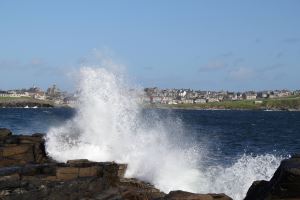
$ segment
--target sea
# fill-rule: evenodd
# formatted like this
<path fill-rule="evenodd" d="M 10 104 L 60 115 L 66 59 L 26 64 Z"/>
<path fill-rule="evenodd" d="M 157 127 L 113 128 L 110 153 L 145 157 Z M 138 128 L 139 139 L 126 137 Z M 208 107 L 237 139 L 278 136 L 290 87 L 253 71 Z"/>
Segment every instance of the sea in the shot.
<path fill-rule="evenodd" d="M 145 109 L 143 112 L 145 117 L 154 110 L 162 119 L 167 115 L 181 120 L 188 136 L 192 137 L 200 142 L 209 143 L 209 152 L 215 155 L 215 159 L 224 164 L 228 163 L 241 154 L 247 153 L 255 155 L 266 154 L 266 153 L 286 156 L 296 153 L 300 153 L 300 112 L 278 111 L 261 111 L 239 110 L 192 110 L 174 109 L 170 110 L 166 109 Z M 40 108 L 36 109 L 14 108 L 2 108 L 0 111 L 0 127 L 10 128 L 14 134 L 19 134 L 46 133 L 51 127 L 63 125 L 76 114 L 76 110 L 71 108 Z"/>
<path fill-rule="evenodd" d="M 238 200 L 244 197 L 248 188 L 255 179 L 270 179 L 276 169 L 282 160 L 296 153 L 300 153 L 300 112 L 274 111 L 227 110 L 197 110 L 163 109 L 142 109 L 140 116 L 144 121 L 148 121 L 148 127 L 157 126 L 156 121 L 162 121 L 168 125 L 171 130 L 180 129 L 180 137 L 189 138 L 183 140 L 191 142 L 185 145 L 185 149 L 190 146 L 197 152 L 197 156 L 192 158 L 197 160 L 198 168 L 201 173 L 193 171 L 188 175 L 195 178 L 191 180 L 179 179 L 188 183 L 178 185 L 193 192 L 224 192 L 229 195 Z M 78 114 L 76 109 L 68 108 L 41 108 L 35 109 L 31 108 L 27 109 L 23 108 L 0 108 L 0 127 L 10 128 L 14 134 L 19 134 L 46 133 L 53 131 L 53 127 L 62 127 L 69 123 Z M 154 179 L 148 178 L 142 174 L 134 172 L 131 176 L 136 176 L 143 179 L 154 182 L 154 184 L 166 191 L 173 189 L 182 189 L 175 185 L 169 184 L 167 179 L 162 183 Z M 190 164 L 185 166 L 186 160 L 180 162 L 180 153 L 175 160 L 167 153 L 162 159 L 166 162 L 173 163 L 169 167 L 177 164 L 182 165 L 181 169 L 186 171 Z M 178 133 L 172 135 L 173 131 L 169 131 L 168 137 L 178 137 Z M 179 151 L 182 149 L 171 147 L 166 150 L 175 151 Z M 188 187 L 196 181 L 198 188 Z M 181 172 L 174 169 L 173 178 Z M 108 138 L 99 138 L 100 141 L 108 140 Z M 162 140 L 165 140 L 166 134 L 162 134 Z M 158 174 L 161 179 L 165 179 L 163 175 Z M 144 166 L 139 164 L 139 171 Z M 158 149 L 160 141 L 156 141 Z M 146 162 L 153 162 L 152 158 Z M 148 136 L 143 136 L 146 141 Z M 169 143 L 161 143 L 166 146 Z M 153 170 L 154 176 L 157 170 Z M 150 168 L 145 171 L 149 173 Z M 148 159 L 143 158 L 142 162 Z M 150 155 L 154 154 L 152 150 Z M 84 126 L 88 126 L 86 122 Z M 172 127 L 175 123 L 176 127 Z M 142 147 L 146 149 L 149 147 Z"/>

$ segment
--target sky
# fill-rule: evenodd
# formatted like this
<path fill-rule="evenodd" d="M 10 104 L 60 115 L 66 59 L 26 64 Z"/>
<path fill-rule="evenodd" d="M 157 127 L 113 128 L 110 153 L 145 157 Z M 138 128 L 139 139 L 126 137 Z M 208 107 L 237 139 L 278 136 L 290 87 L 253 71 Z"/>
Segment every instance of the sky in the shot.
<path fill-rule="evenodd" d="M 228 0 L 224 1 L 210 0 L 150 0 L 140 1 L 118 0 L 60 1 L 56 0 L 46 1 L 20 1 L 14 0 L 8 1 L 0 0 L 0 89 L 26 88 L 35 85 L 45 89 L 54 83 L 64 90 L 72 90 L 73 84 L 70 72 L 80 68 L 87 59 L 94 56 L 95 52 L 103 54 L 120 64 L 125 66 L 130 80 L 143 87 L 178 88 L 186 88 L 206 90 L 226 90 L 235 91 L 277 89 L 300 89 L 300 0 Z"/>

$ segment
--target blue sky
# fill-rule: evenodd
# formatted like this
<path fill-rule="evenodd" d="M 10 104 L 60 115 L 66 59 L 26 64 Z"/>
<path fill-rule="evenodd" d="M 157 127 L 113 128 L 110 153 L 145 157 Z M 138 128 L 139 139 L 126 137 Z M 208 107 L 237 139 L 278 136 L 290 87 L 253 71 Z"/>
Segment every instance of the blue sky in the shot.
<path fill-rule="evenodd" d="M 256 0 L 241 1 L 237 0 L 217 1 L 212 0 L 182 1 L 169 0 L 137 1 L 118 0 L 96 1 L 15 1 L 0 1 L 0 89 L 6 89 L 28 87 L 34 84 L 44 88 L 53 83 L 57 83 L 62 88 L 69 91 L 73 86 L 67 75 L 70 70 L 78 68 L 84 58 L 90 56 L 94 50 L 107 53 L 116 61 L 126 66 L 129 76 L 134 82 L 146 87 L 157 86 L 163 88 L 188 88 L 208 90 L 237 90 L 290 89 L 299 89 L 300 77 L 300 0 Z"/>

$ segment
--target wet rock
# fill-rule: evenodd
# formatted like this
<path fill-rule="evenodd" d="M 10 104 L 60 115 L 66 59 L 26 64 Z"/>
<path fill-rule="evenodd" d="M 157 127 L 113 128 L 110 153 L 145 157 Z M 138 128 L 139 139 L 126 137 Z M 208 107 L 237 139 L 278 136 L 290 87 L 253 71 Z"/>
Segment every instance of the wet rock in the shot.
<path fill-rule="evenodd" d="M 87 163 L 92 163 L 87 159 L 77 159 L 75 160 L 69 160 L 68 159 L 67 164 L 72 165 L 79 165 Z"/>
<path fill-rule="evenodd" d="M 279 167 L 270 181 L 257 181 L 252 184 L 247 193 L 245 200 L 268 200 L 274 199 L 278 200 L 283 199 L 285 200 L 300 199 L 300 155 L 296 155 L 288 159 L 282 161 Z"/>
<path fill-rule="evenodd" d="M 162 199 L 165 195 L 166 194 L 162 192 L 156 188 L 151 184 L 132 178 L 131 179 L 125 178 L 121 178 L 119 184 L 119 188 L 120 193 L 119 194 L 122 198 L 123 199 L 142 200 L 158 199 Z"/>
<path fill-rule="evenodd" d="M 96 199 L 96 196 L 103 192 L 112 188 L 118 192 L 114 195 L 121 196 L 125 188 L 120 183 L 120 179 L 118 171 L 120 167 L 118 167 L 119 164 L 112 162 L 90 162 L 85 159 L 83 166 L 81 161 L 71 161 L 67 163 L 58 163 L 40 164 L 12 167 L 0 168 L 0 199 L 78 199 L 86 198 L 91 199 Z M 77 167 L 70 166 L 76 163 Z"/>
<path fill-rule="evenodd" d="M 182 191 L 172 191 L 162 199 L 167 200 L 231 200 L 233 199 L 229 197 L 224 194 L 198 194 Z"/>
<path fill-rule="evenodd" d="M 46 154 L 44 140 L 42 134 L 35 134 L 34 136 L 20 135 L 12 135 L 10 130 L 1 128 L 0 131 L 0 167 L 23 165 L 30 163 L 45 163 L 50 161 Z"/>

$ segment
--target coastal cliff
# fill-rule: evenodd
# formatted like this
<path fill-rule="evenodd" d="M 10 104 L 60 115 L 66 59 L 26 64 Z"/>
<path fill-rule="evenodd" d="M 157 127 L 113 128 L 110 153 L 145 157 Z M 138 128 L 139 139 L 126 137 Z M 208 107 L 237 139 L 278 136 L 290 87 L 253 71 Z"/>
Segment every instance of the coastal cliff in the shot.
<path fill-rule="evenodd" d="M 172 191 L 167 194 L 161 191 L 150 184 L 136 179 L 124 177 L 128 165 L 112 162 L 95 162 L 84 159 L 67 161 L 66 163 L 59 163 L 49 157 L 45 150 L 44 134 L 22 135 L 13 135 L 11 131 L 4 128 L 0 128 L 0 199 L 5 199 L 9 200 L 14 199 L 68 199 L 113 200 L 117 199 L 140 200 L 230 200 L 233 199 L 224 194 L 198 194 L 182 191 Z M 290 159 L 283 161 L 273 177 L 270 181 L 264 181 L 254 182 L 247 194 L 245 200 L 264 199 L 300 199 L 300 181 L 299 177 L 300 165 L 300 157 L 295 156 Z"/>

